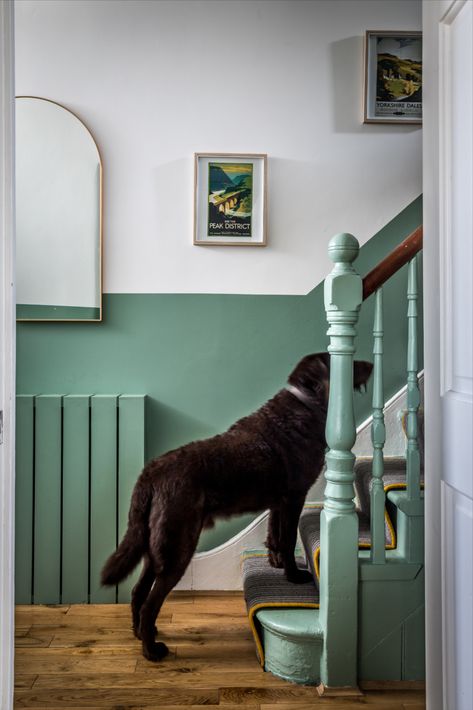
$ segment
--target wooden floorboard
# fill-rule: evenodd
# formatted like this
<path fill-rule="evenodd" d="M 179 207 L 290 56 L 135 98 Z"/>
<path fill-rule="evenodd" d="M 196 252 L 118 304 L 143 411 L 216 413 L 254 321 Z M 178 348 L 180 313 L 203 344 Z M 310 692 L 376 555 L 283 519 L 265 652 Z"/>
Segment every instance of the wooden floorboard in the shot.
<path fill-rule="evenodd" d="M 417 683 L 401 690 L 397 685 L 365 684 L 362 695 L 350 698 L 332 697 L 320 698 L 315 688 L 291 684 L 263 671 L 258 664 L 241 594 L 212 593 L 208 594 L 176 593 L 171 596 L 164 606 L 158 622 L 160 636 L 170 648 L 171 654 L 157 665 L 142 658 L 140 645 L 131 632 L 128 605 L 20 606 L 16 609 L 15 708 L 32 708 L 44 710 L 177 710 L 184 707 L 197 709 L 204 705 L 219 706 L 228 710 L 311 710 L 325 706 L 333 710 L 355 710 L 361 706 L 383 710 L 423 710 L 425 706 L 423 689 Z"/>

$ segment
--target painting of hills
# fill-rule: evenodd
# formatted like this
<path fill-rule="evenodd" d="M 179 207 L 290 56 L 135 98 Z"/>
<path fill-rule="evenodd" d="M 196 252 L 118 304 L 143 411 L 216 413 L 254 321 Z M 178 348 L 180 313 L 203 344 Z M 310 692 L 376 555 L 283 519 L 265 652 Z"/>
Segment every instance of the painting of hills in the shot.
<path fill-rule="evenodd" d="M 420 38 L 390 37 L 380 39 L 377 46 L 377 71 L 376 100 L 382 102 L 422 102 L 422 47 Z"/>

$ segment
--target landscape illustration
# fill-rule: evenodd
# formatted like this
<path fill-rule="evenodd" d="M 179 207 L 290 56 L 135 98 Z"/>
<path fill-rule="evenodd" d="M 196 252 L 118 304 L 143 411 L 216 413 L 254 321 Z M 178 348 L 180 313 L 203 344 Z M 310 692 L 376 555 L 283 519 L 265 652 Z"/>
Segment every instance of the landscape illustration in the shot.
<path fill-rule="evenodd" d="M 230 163 L 210 162 L 209 166 L 208 183 L 208 236 L 236 237 L 252 237 L 253 179 L 253 164 L 239 163 Z"/>
<path fill-rule="evenodd" d="M 422 44 L 420 38 L 390 37 L 379 38 L 377 45 L 377 77 L 376 100 L 376 115 L 412 116 L 417 117 L 421 116 L 422 102 Z"/>

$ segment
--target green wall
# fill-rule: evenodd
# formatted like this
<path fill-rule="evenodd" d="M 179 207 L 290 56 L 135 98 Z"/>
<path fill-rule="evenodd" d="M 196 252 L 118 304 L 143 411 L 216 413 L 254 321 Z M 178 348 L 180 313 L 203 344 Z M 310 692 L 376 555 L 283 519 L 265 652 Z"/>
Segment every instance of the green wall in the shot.
<path fill-rule="evenodd" d="M 304 296 L 153 294 L 104 294 L 102 323 L 17 323 L 17 390 L 19 394 L 54 393 L 80 394 L 85 393 L 107 394 L 112 393 L 147 394 L 146 429 L 146 455 L 148 459 L 187 442 L 223 431 L 238 418 L 251 412 L 283 386 L 290 371 L 303 354 L 327 349 L 325 314 L 323 308 L 323 283 Z M 407 276 L 405 267 L 385 288 L 386 333 L 385 340 L 385 391 L 388 398 L 405 383 L 406 302 L 405 291 Z M 420 196 L 363 246 L 355 266 L 363 276 L 422 222 L 422 204 Z M 358 333 L 358 359 L 371 359 L 372 297 L 362 310 Z M 223 542 L 243 526 L 241 518 L 219 524 L 202 535 L 199 550 L 208 549 Z M 357 420 L 361 421 L 369 412 L 370 395 L 356 395 Z M 254 516 L 245 516 L 243 522 L 248 522 Z"/>

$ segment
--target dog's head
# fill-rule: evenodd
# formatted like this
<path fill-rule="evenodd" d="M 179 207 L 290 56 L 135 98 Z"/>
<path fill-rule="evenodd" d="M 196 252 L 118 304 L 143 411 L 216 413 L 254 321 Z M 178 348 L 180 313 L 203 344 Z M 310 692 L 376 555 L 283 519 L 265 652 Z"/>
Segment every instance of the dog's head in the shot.
<path fill-rule="evenodd" d="M 288 379 L 289 384 L 302 389 L 315 398 L 322 402 L 328 402 L 329 387 L 330 379 L 330 357 L 329 353 L 319 353 L 309 354 L 302 359 L 291 373 Z M 365 361 L 354 361 L 354 389 L 360 391 L 364 389 L 371 374 L 373 367 L 372 363 Z"/>

